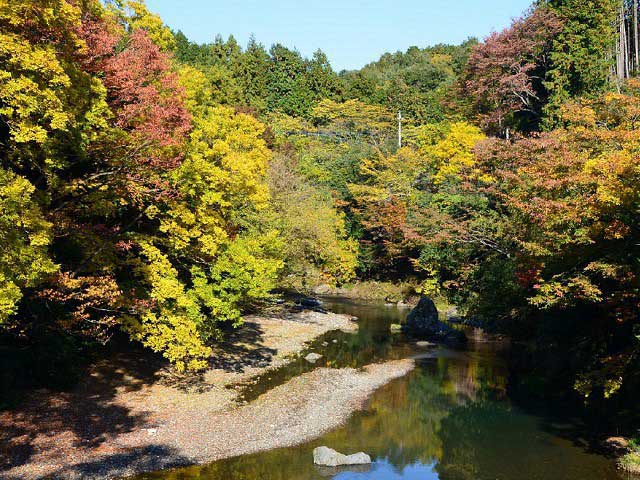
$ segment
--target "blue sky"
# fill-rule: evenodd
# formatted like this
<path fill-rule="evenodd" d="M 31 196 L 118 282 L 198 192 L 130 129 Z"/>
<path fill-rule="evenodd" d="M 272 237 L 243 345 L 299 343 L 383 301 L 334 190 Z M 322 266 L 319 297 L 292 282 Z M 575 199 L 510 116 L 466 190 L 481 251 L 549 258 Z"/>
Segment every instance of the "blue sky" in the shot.
<path fill-rule="evenodd" d="M 159 14 L 171 28 L 183 31 L 192 41 L 209 42 L 219 33 L 226 38 L 230 33 L 244 46 L 252 34 L 267 47 L 276 42 L 295 48 L 308 57 L 318 48 L 325 50 L 335 70 L 359 68 L 376 59 L 383 53 L 404 50 L 413 45 L 422 47 L 439 43 L 458 43 L 470 36 L 484 37 L 492 31 L 502 29 L 529 7 L 531 0 L 327 0 L 320 1 L 270 0 L 146 0 L 149 9 Z"/>

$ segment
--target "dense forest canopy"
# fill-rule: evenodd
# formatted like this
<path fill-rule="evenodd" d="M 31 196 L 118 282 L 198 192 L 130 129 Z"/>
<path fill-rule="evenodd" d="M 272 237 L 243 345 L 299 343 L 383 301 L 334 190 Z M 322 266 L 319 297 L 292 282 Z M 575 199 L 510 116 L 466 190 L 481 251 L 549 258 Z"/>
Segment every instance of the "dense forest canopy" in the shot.
<path fill-rule="evenodd" d="M 25 362 L 37 381 L 48 383 L 62 361 L 122 333 L 171 360 L 179 371 L 203 370 L 226 324 L 239 325 L 242 314 L 268 304 L 284 289 L 308 290 L 320 284 L 343 284 L 356 280 L 410 281 L 418 293 L 445 296 L 467 314 L 519 339 L 536 340 L 539 349 L 570 350 L 574 359 L 558 370 L 586 399 L 620 399 L 637 387 L 640 333 L 640 155 L 637 2 L 556 0 L 540 1 L 505 30 L 482 39 L 386 54 L 360 70 L 335 72 L 321 49 L 308 58 L 280 43 L 267 48 L 253 38 L 244 48 L 232 37 L 198 45 L 168 27 L 139 0 L 102 3 L 97 0 L 0 0 L 0 241 L 0 340 L 10 356 L 25 348 L 46 351 L 46 365 Z M 402 147 L 398 145 L 397 111 L 402 111 Z"/>

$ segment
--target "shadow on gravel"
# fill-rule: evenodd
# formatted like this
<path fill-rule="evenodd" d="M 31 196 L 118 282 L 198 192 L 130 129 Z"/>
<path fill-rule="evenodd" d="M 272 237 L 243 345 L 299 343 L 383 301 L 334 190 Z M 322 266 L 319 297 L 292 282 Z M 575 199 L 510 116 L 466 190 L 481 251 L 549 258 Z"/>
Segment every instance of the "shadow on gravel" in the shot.
<path fill-rule="evenodd" d="M 220 369 L 226 372 L 241 373 L 247 368 L 268 366 L 277 353 L 277 349 L 269 348 L 263 345 L 264 331 L 260 325 L 247 319 L 239 328 L 229 328 L 224 333 L 224 341 L 210 345 L 213 353 L 209 360 L 209 369 Z M 215 386 L 206 381 L 203 374 L 186 374 L 177 372 L 173 370 L 167 370 L 162 373 L 161 384 L 182 390 L 197 393 L 204 393 Z"/>
<path fill-rule="evenodd" d="M 46 479 L 71 479 L 94 480 L 112 478 L 119 478 L 139 472 L 151 472 L 164 469 L 187 466 L 193 464 L 191 460 L 177 453 L 175 449 L 160 445 L 152 445 L 127 453 L 117 454 L 101 457 L 93 461 L 81 463 L 68 467 L 62 468 L 43 478 Z"/>
<path fill-rule="evenodd" d="M 222 369 L 228 372 L 242 372 L 249 367 L 266 367 L 277 353 L 276 349 L 263 346 L 264 330 L 256 322 L 246 321 L 241 327 L 225 333 L 225 341 L 214 348 L 214 354 L 211 359 L 210 364 L 211 368 Z"/>
<path fill-rule="evenodd" d="M 0 472 L 28 463 L 31 457 L 38 451 L 85 448 L 96 448 L 112 437 L 148 426 L 147 414 L 133 414 L 127 407 L 113 402 L 118 391 L 136 391 L 159 380 L 159 372 L 162 367 L 162 360 L 143 354 L 114 355 L 114 357 L 97 362 L 89 371 L 86 378 L 70 392 L 58 392 L 43 389 L 29 392 L 22 404 L 13 410 L 0 411 Z"/>

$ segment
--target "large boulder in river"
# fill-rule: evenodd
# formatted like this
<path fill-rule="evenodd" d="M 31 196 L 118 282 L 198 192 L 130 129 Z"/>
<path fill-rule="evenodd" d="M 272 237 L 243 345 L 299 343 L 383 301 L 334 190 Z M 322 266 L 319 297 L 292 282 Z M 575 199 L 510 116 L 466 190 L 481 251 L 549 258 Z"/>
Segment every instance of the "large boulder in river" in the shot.
<path fill-rule="evenodd" d="M 317 465 L 333 467 L 345 465 L 357 465 L 370 464 L 371 460 L 370 456 L 362 452 L 357 453 L 350 455 L 345 455 L 325 446 L 314 448 L 313 455 L 314 463 Z"/>
<path fill-rule="evenodd" d="M 409 314 L 406 321 L 403 325 L 403 331 L 408 334 L 420 338 L 442 342 L 448 344 L 462 344 L 466 342 L 466 337 L 463 332 L 455 329 L 443 321 L 439 320 L 438 311 L 433 301 L 426 297 L 422 297 L 417 305 Z"/>

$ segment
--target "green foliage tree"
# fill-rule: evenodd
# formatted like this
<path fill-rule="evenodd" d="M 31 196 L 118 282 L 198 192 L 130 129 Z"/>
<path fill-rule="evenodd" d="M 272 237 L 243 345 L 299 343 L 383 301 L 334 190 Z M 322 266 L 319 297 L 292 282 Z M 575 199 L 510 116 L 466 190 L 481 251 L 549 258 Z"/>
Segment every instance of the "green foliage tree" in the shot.
<path fill-rule="evenodd" d="M 417 123 L 430 123 L 442 121 L 456 112 L 447 101 L 448 93 L 464 67 L 471 48 L 478 42 L 474 39 L 469 39 L 458 46 L 446 45 L 438 45 L 421 49 L 417 47 L 410 47 L 406 52 L 386 53 L 378 60 L 357 71 L 341 72 L 341 78 L 344 83 L 344 98 L 349 99 L 357 99 L 367 103 L 384 106 L 395 111 L 401 110 L 404 116 Z"/>
<path fill-rule="evenodd" d="M 291 159 L 278 155 L 270 165 L 269 181 L 273 199 L 274 225 L 282 235 L 287 278 L 292 287 L 301 288 L 309 288 L 322 283 L 336 284 L 346 282 L 354 278 L 357 264 L 358 249 L 356 240 L 348 237 L 343 214 L 336 210 L 333 199 L 321 188 L 313 186 L 302 176 L 296 170 Z"/>
<path fill-rule="evenodd" d="M 246 49 L 234 66 L 235 76 L 238 80 L 241 90 L 244 94 L 244 99 L 246 104 L 257 109 L 262 112 L 267 109 L 268 74 L 270 66 L 270 57 L 264 46 L 258 43 L 252 36 Z"/>
<path fill-rule="evenodd" d="M 618 0 L 592 1 L 560 0 L 546 0 L 545 3 L 562 18 L 563 30 L 554 38 L 554 46 L 550 59 L 553 65 L 549 73 L 546 87 L 551 93 L 546 112 L 548 118 L 547 126 L 555 125 L 564 102 L 576 97 L 587 96 L 596 96 L 611 88 L 611 71 L 613 64 L 616 36 L 616 20 L 620 4 Z"/>
<path fill-rule="evenodd" d="M 299 52 L 287 48 L 280 44 L 271 46 L 270 52 L 271 62 L 267 78 L 267 110 L 276 111 L 291 115 L 304 117 L 311 108 L 313 101 L 312 91 L 307 90 L 304 77 L 307 66 Z"/>

